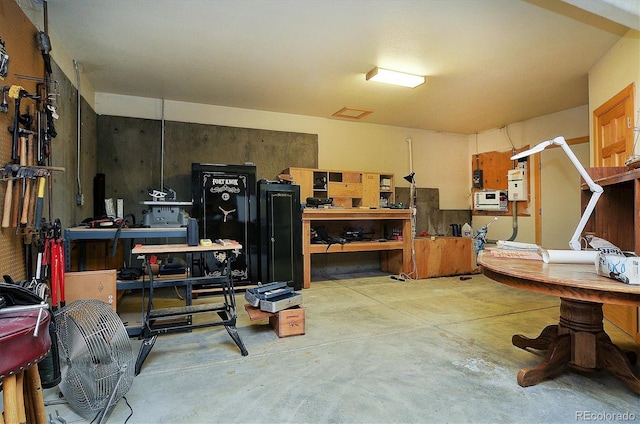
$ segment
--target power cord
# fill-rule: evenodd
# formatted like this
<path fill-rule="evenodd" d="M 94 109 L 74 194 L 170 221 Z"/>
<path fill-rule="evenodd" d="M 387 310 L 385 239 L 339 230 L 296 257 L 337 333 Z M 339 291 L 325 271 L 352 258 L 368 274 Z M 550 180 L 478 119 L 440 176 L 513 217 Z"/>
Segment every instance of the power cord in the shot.
<path fill-rule="evenodd" d="M 408 273 L 401 272 L 397 275 L 392 275 L 391 279 L 402 282 L 408 281 L 413 281 L 418 279 L 417 266 L 415 252 L 415 244 L 416 224 L 416 220 L 417 220 L 415 207 L 414 206 L 412 213 L 411 223 L 412 227 L 411 236 L 411 254 L 412 270 Z"/>

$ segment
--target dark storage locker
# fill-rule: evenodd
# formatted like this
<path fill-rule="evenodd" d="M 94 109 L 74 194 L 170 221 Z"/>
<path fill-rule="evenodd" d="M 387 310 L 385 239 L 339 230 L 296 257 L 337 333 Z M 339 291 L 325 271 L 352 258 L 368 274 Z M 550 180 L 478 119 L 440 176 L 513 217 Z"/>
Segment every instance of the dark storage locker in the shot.
<path fill-rule="evenodd" d="M 232 276 L 235 282 L 258 282 L 258 246 L 256 180 L 256 167 L 252 165 L 235 165 L 192 163 L 192 199 L 193 203 L 192 214 L 198 221 L 200 238 L 215 239 L 230 239 L 238 241 L 244 248 L 232 265 Z M 194 269 L 195 273 L 214 275 L 224 273 L 224 263 L 214 254 L 208 254 L 203 264 L 198 264 L 199 269 Z"/>
<path fill-rule="evenodd" d="M 283 183 L 274 183 L 262 180 L 258 184 L 260 235 L 260 279 L 262 283 L 278 281 L 286 282 L 296 290 L 301 290 L 303 282 L 302 269 L 302 228 L 300 202 L 300 186 Z"/>

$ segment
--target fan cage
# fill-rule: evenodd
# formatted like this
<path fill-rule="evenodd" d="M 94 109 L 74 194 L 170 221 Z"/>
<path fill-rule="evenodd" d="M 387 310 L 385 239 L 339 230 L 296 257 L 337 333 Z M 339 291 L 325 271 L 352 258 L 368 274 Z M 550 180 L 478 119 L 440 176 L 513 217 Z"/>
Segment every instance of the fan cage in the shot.
<path fill-rule="evenodd" d="M 55 318 L 58 338 L 61 374 L 60 390 L 73 409 L 81 415 L 87 418 L 94 414 L 111 406 L 109 403 L 113 393 L 113 405 L 130 389 L 134 376 L 134 357 L 131 343 L 126 330 L 119 317 L 108 304 L 98 300 L 77 300 L 58 311 Z"/>

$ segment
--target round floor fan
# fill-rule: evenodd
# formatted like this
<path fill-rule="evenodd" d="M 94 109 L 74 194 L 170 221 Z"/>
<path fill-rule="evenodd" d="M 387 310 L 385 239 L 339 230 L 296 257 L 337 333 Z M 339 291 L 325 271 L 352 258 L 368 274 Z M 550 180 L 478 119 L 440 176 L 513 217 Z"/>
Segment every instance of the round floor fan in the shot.
<path fill-rule="evenodd" d="M 98 300 L 79 300 L 67 305 L 56 313 L 55 317 L 59 350 L 61 379 L 59 389 L 74 410 L 85 418 L 93 419 L 97 414 L 101 414 L 100 422 L 106 420 L 115 405 L 131 387 L 134 376 L 134 357 L 131 344 L 126 329 L 118 316 L 109 305 Z"/>

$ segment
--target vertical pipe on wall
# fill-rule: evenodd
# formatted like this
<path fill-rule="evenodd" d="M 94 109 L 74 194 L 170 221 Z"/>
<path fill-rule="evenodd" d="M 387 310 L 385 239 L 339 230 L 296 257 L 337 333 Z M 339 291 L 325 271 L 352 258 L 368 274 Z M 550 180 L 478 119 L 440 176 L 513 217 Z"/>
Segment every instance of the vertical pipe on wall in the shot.
<path fill-rule="evenodd" d="M 84 201 L 83 197 L 81 181 L 81 95 L 79 62 L 74 59 L 73 61 L 76 77 L 77 98 L 76 123 L 77 127 L 76 154 L 77 187 L 76 204 L 79 206 L 83 205 Z"/>
<path fill-rule="evenodd" d="M 161 154 L 160 161 L 160 183 L 159 190 L 164 192 L 164 161 L 165 127 L 165 101 L 163 97 L 161 108 L 161 149 L 160 156 Z"/>
<path fill-rule="evenodd" d="M 516 239 L 518 232 L 518 220 L 517 205 L 517 201 L 512 201 L 513 216 L 512 221 L 512 227 L 513 229 L 512 234 L 507 241 L 513 241 Z M 506 137 L 511 146 L 513 156 L 516 154 L 516 150 L 515 146 L 512 141 L 508 131 L 508 125 L 505 125 L 504 128 Z M 517 161 L 512 161 L 512 166 L 514 170 L 517 165 Z"/>
<path fill-rule="evenodd" d="M 412 147 L 412 139 L 408 137 L 404 140 L 408 143 L 409 149 L 409 157 L 410 173 L 413 172 L 413 166 Z"/>

